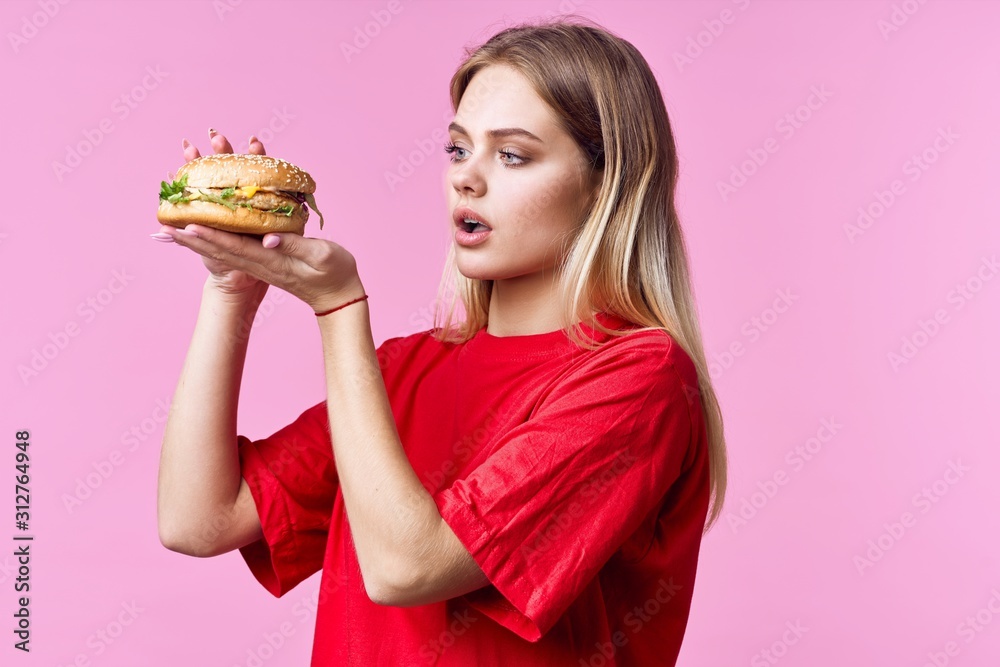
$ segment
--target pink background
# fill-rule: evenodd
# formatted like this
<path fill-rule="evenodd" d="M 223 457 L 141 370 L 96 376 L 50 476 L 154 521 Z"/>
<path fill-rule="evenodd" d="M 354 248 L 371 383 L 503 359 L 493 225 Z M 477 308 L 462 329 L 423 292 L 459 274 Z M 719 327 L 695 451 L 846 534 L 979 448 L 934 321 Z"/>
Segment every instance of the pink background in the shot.
<path fill-rule="evenodd" d="M 336 240 L 355 253 L 370 297 L 375 340 L 426 329 L 450 234 L 441 181 L 446 162 L 439 138 L 450 117 L 446 87 L 466 45 L 475 45 L 509 23 L 572 8 L 630 40 L 647 57 L 664 91 L 681 158 L 679 205 L 690 249 L 700 315 L 726 422 L 731 465 L 730 492 L 722 521 L 706 538 L 680 665 L 996 665 L 1000 651 L 997 449 L 999 282 L 995 275 L 1000 235 L 997 200 L 999 5 L 987 1 L 693 2 L 401 2 L 393 15 L 385 2 L 115 2 L 38 0 L 1 4 L 5 214 L 0 220 L 3 328 L 0 539 L 0 663 L 35 665 L 254 665 L 308 665 L 318 574 L 279 600 L 257 585 L 237 552 L 202 561 L 165 550 L 156 538 L 155 491 L 162 421 L 193 329 L 205 272 L 197 254 L 153 241 L 158 183 L 181 164 L 182 136 L 207 149 L 207 128 L 214 125 L 245 151 L 247 135 L 257 132 L 270 152 L 301 165 L 315 175 L 327 225 L 307 232 Z M 238 429 L 252 438 L 267 436 L 324 396 L 321 345 L 308 307 L 273 287 L 252 334 Z M 12 649 L 14 432 L 31 430 L 32 654 Z M 745 181 L 723 198 L 718 187 L 745 163 Z M 367 27 L 374 35 L 348 59 L 341 49 Z M 72 508 L 65 503 L 89 477 L 100 484 Z M 46 367 L 25 380 L 18 371 L 47 351 Z M 132 622 L 108 645 L 97 633 L 116 630 L 119 616 Z M 872 223 L 851 237 L 861 207 L 872 210 Z M 394 189 L 385 179 L 403 163 L 413 168 Z"/>

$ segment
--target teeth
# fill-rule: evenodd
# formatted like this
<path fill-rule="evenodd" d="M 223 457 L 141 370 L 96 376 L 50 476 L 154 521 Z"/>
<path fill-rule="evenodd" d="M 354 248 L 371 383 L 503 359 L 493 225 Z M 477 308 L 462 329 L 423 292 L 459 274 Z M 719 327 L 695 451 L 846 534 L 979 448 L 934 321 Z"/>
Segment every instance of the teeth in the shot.
<path fill-rule="evenodd" d="M 480 231 L 475 228 L 489 229 L 487 226 L 477 220 L 469 218 L 464 218 L 463 221 L 466 225 L 471 225 L 472 227 L 471 231 Z"/>

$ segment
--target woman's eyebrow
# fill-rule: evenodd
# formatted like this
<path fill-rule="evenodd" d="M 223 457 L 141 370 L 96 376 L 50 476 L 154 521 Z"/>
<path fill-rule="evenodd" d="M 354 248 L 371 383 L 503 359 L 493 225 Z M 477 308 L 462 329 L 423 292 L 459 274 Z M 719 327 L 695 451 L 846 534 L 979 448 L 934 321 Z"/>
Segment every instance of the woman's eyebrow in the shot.
<path fill-rule="evenodd" d="M 535 141 L 539 143 L 544 143 L 541 139 L 532 133 L 522 128 L 499 128 L 486 131 L 487 136 L 493 139 L 514 136 L 521 136 Z M 464 127 L 454 122 L 448 125 L 448 130 L 457 132 L 467 136 L 471 136 Z"/>

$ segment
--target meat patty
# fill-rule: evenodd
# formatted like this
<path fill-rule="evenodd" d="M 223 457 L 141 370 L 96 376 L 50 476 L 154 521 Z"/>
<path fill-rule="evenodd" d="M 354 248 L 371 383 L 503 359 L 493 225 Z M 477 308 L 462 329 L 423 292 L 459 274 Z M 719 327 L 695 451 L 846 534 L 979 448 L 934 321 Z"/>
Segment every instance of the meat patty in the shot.
<path fill-rule="evenodd" d="M 285 191 L 276 191 L 258 190 L 252 197 L 247 198 L 241 189 L 236 189 L 232 196 L 224 200 L 230 203 L 248 202 L 253 208 L 267 211 L 282 206 L 301 203 L 302 195 Z M 199 191 L 207 192 L 216 197 L 222 197 L 223 188 L 192 188 L 187 188 L 188 193 Z"/>

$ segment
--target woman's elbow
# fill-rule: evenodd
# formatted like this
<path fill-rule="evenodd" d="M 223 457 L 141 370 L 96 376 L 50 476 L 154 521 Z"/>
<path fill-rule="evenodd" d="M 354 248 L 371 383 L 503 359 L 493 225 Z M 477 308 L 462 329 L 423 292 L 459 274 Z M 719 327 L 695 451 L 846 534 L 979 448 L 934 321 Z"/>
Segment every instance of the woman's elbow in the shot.
<path fill-rule="evenodd" d="M 362 568 L 362 578 L 366 593 L 371 601 L 378 605 L 387 606 L 406 607 L 429 603 L 435 600 L 423 599 L 422 593 L 424 579 L 413 565 L 390 558 L 383 558 L 380 562 L 372 563 L 370 567 Z"/>
<path fill-rule="evenodd" d="M 213 557 L 219 553 L 215 546 L 204 540 L 192 539 L 188 531 L 172 528 L 171 524 L 162 521 L 158 522 L 158 534 L 161 545 L 171 551 L 190 556 L 202 558 Z"/>

